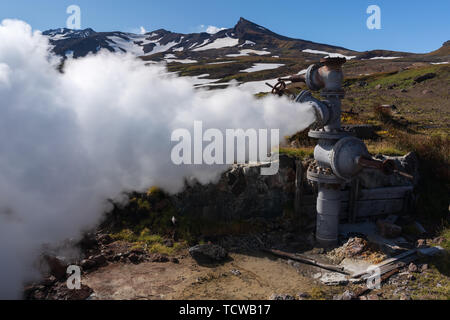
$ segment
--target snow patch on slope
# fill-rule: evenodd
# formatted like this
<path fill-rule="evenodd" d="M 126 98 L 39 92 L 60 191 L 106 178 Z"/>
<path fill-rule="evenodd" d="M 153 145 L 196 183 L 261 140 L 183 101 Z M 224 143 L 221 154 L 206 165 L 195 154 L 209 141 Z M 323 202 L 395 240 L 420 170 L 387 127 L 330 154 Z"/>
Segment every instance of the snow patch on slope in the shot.
<path fill-rule="evenodd" d="M 245 91 L 250 93 L 255 94 L 262 92 L 267 92 L 271 90 L 269 86 L 266 85 L 266 81 L 268 83 L 274 83 L 274 84 L 278 82 L 278 79 L 271 79 L 269 80 L 255 81 L 243 83 L 239 85 L 239 88 Z"/>
<path fill-rule="evenodd" d="M 375 57 L 369 59 L 371 60 L 389 60 L 403 58 L 401 57 L 390 57 L 378 56 L 380 57 Z"/>
<path fill-rule="evenodd" d="M 154 54 L 162 52 L 166 52 L 167 51 L 173 47 L 179 44 L 180 42 L 173 41 L 163 45 L 162 46 L 159 42 L 155 43 L 155 46 L 152 51 L 147 54 Z"/>
<path fill-rule="evenodd" d="M 237 39 L 229 37 L 224 37 L 226 38 L 219 38 L 217 39 L 213 42 L 202 47 L 197 48 L 192 51 L 201 51 L 214 49 L 218 49 L 228 47 L 232 47 L 238 45 L 239 41 L 239 39 Z"/>
<path fill-rule="evenodd" d="M 107 37 L 112 48 L 113 48 L 115 52 L 125 52 L 134 54 L 140 56 L 145 54 L 143 48 L 132 41 L 124 39 L 120 37 L 116 36 L 111 36 Z"/>
<path fill-rule="evenodd" d="M 251 54 L 260 55 L 267 55 L 271 54 L 271 52 L 265 51 L 256 50 L 250 49 L 243 49 L 245 50 L 241 50 L 239 54 L 229 54 L 225 56 L 230 57 L 234 57 L 247 56 Z"/>
<path fill-rule="evenodd" d="M 356 58 L 356 56 L 346 56 L 342 54 L 336 53 L 332 53 L 324 51 L 309 49 L 304 49 L 306 50 L 302 50 L 302 52 L 314 54 L 327 55 L 330 57 L 342 57 L 348 59 L 346 60 L 350 60 Z"/>
<path fill-rule="evenodd" d="M 242 72 L 254 72 L 266 70 L 276 69 L 282 66 L 284 66 L 284 64 L 266 63 L 256 63 L 250 68 L 243 70 L 239 71 Z"/>
<path fill-rule="evenodd" d="M 256 43 L 252 41 L 248 40 L 247 39 L 244 43 L 239 46 L 240 47 L 244 47 L 242 46 L 248 45 L 252 46 L 256 45 Z"/>

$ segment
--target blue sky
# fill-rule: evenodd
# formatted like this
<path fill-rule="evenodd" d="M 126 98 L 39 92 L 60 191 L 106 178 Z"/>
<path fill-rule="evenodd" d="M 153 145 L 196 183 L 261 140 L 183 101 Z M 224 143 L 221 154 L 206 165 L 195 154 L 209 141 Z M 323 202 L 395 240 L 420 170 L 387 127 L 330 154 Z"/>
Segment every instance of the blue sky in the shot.
<path fill-rule="evenodd" d="M 359 51 L 375 49 L 383 49 L 414 52 L 428 52 L 439 48 L 443 42 L 450 40 L 450 0 L 411 1 L 401 0 L 375 0 L 371 1 L 361 0 L 323 0 L 319 1 L 291 0 L 276 1 L 272 0 L 165 0 L 108 0 L 1 0 L 0 5 L 0 20 L 7 18 L 16 18 L 26 21 L 36 29 L 43 30 L 64 27 L 67 19 L 66 8 L 73 3 L 81 7 L 81 28 L 90 27 L 97 31 L 137 31 L 142 26 L 149 31 L 161 28 L 180 33 L 199 32 L 202 26 L 233 27 L 241 16 L 276 32 L 290 37 L 341 46 Z M 369 16 L 366 12 L 367 7 L 373 4 L 381 7 L 381 30 L 369 30 L 366 26 L 366 21 Z"/>

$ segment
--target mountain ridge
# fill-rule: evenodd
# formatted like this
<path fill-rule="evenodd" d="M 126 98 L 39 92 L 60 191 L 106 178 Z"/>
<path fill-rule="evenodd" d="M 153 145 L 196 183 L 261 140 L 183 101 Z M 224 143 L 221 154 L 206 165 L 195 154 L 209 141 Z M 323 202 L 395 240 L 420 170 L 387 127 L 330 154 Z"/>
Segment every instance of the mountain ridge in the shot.
<path fill-rule="evenodd" d="M 339 46 L 327 44 L 301 39 L 288 37 L 278 34 L 263 26 L 241 17 L 234 27 L 222 30 L 214 34 L 203 32 L 186 34 L 173 32 L 162 28 L 142 34 L 136 34 L 118 31 L 106 32 L 97 32 L 90 28 L 79 30 L 71 30 L 66 28 L 52 29 L 43 32 L 54 46 L 54 53 L 64 56 L 68 52 L 72 52 L 75 58 L 81 57 L 91 53 L 95 53 L 102 49 L 106 49 L 112 52 L 118 51 L 129 52 L 122 41 L 114 37 L 118 37 L 125 41 L 129 42 L 128 48 L 134 43 L 142 47 L 142 52 L 137 52 L 141 56 L 158 53 L 162 51 L 168 52 L 198 49 L 224 37 L 238 39 L 236 46 L 248 47 L 253 43 L 259 49 L 268 48 L 272 51 L 295 50 L 311 50 L 327 52 L 331 50 L 338 54 L 353 56 L 357 59 L 369 59 L 376 56 L 385 57 L 389 55 L 394 57 L 414 55 L 414 53 L 402 52 L 387 50 L 372 50 L 361 52 Z M 159 48 L 175 41 L 170 47 Z M 214 49 L 228 48 L 232 46 L 223 46 Z M 442 47 L 446 47 L 450 41 L 446 41 Z M 432 52 L 446 51 L 441 48 Z M 122 42 L 122 45 L 116 42 Z"/>
<path fill-rule="evenodd" d="M 278 34 L 264 27 L 243 18 L 240 18 L 237 24 L 232 28 L 222 30 L 214 34 L 209 34 L 205 32 L 184 34 L 172 32 L 162 28 L 140 35 L 118 31 L 110 32 L 97 32 L 90 28 L 79 30 L 70 30 L 65 28 L 53 29 L 42 32 L 44 35 L 49 36 L 50 41 L 54 47 L 55 54 L 63 55 L 67 52 L 73 52 L 75 58 L 84 56 L 90 52 L 95 53 L 99 49 L 104 48 L 110 51 L 118 51 L 110 37 L 119 37 L 125 40 L 131 41 L 143 44 L 144 49 L 142 55 L 156 53 L 152 49 L 158 45 L 166 45 L 170 42 L 175 40 L 180 42 L 165 51 L 173 51 L 173 49 L 186 50 L 195 49 L 221 38 L 226 37 L 238 39 L 238 45 L 243 45 L 246 41 L 260 44 L 261 48 L 265 46 L 274 46 L 295 50 L 309 49 L 314 50 L 339 50 L 346 53 L 356 53 L 356 51 L 337 46 L 318 43 L 311 41 L 286 37 Z M 159 39 L 155 39 L 155 35 L 161 36 Z M 207 43 L 204 42 L 209 39 Z"/>
<path fill-rule="evenodd" d="M 240 18 L 237 24 L 232 28 L 225 29 L 213 34 L 204 32 L 184 34 L 170 31 L 162 28 L 142 34 L 116 31 L 110 32 L 97 32 L 90 28 L 82 30 L 71 30 L 63 28 L 44 31 L 53 47 L 53 52 L 63 57 L 63 61 L 68 57 L 78 58 L 104 50 L 112 52 L 130 53 L 138 57 L 147 64 L 165 63 L 169 72 L 191 77 L 195 86 L 215 89 L 225 87 L 234 81 L 249 88 L 255 93 L 267 90 L 266 81 L 273 82 L 280 77 L 304 72 L 308 66 L 326 56 L 343 57 L 350 61 L 344 66 L 346 74 L 353 76 L 387 72 L 394 72 L 419 65 L 434 64 L 447 64 L 450 59 L 449 40 L 438 50 L 425 54 L 419 54 L 386 50 L 373 50 L 360 52 L 337 46 L 283 36 L 244 18 Z"/>

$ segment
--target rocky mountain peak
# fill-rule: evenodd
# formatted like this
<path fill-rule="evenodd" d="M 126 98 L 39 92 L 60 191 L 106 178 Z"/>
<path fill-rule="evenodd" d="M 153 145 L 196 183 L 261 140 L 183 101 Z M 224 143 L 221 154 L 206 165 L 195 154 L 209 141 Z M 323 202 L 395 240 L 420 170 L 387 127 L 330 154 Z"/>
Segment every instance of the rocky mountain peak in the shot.
<path fill-rule="evenodd" d="M 274 37 L 278 39 L 285 40 L 289 40 L 289 38 L 280 35 L 273 32 L 266 28 L 241 17 L 240 19 L 233 29 L 238 38 L 247 40 L 256 41 L 260 41 L 266 39 L 268 37 Z"/>

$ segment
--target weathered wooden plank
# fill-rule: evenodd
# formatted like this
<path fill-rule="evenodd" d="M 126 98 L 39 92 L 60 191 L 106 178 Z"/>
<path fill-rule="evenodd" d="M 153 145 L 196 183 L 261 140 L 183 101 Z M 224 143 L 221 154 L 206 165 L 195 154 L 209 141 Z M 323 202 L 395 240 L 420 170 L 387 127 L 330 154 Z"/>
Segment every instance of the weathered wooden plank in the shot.
<path fill-rule="evenodd" d="M 408 196 L 409 193 L 413 190 L 413 186 L 401 186 L 399 187 L 388 187 L 384 188 L 364 189 L 359 189 L 358 196 L 358 201 L 365 200 L 377 200 L 398 199 L 402 199 Z M 302 204 L 305 205 L 316 204 L 316 195 L 302 195 Z M 350 201 L 350 190 L 346 190 L 341 192 L 341 197 L 343 201 Z"/>
<path fill-rule="evenodd" d="M 295 165 L 296 163 L 296 176 L 295 183 L 296 187 L 295 189 L 294 208 L 296 217 L 301 217 L 302 212 L 301 207 L 303 198 L 302 195 L 303 191 L 302 184 L 302 163 L 300 160 L 296 160 Z"/>
<path fill-rule="evenodd" d="M 321 263 L 311 258 L 304 255 L 298 254 L 294 254 L 274 249 L 268 249 L 264 248 L 263 251 L 268 252 L 274 255 L 284 258 L 290 259 L 301 262 L 307 264 L 316 266 L 324 269 L 341 273 L 346 275 L 350 275 L 349 274 L 348 272 L 343 269 L 345 268 L 335 265 L 333 265 Z"/>
<path fill-rule="evenodd" d="M 384 188 L 364 189 L 360 190 L 359 200 L 376 200 L 395 199 L 404 198 L 407 194 L 413 190 L 413 186 L 402 186 L 398 187 L 388 187 Z"/>
<path fill-rule="evenodd" d="M 387 199 L 385 200 L 371 200 L 357 201 L 357 207 L 355 217 L 358 218 L 381 215 L 396 213 L 398 213 L 402 211 L 404 204 L 404 199 Z M 301 209 L 302 214 L 308 215 L 310 216 L 316 214 L 316 203 L 306 205 L 302 204 Z M 340 219 L 348 219 L 349 202 L 342 202 L 341 205 Z"/>
<path fill-rule="evenodd" d="M 387 214 L 388 214 L 401 212 L 403 207 L 403 199 L 390 199 L 386 200 L 374 200 L 358 201 L 357 218 Z"/>

